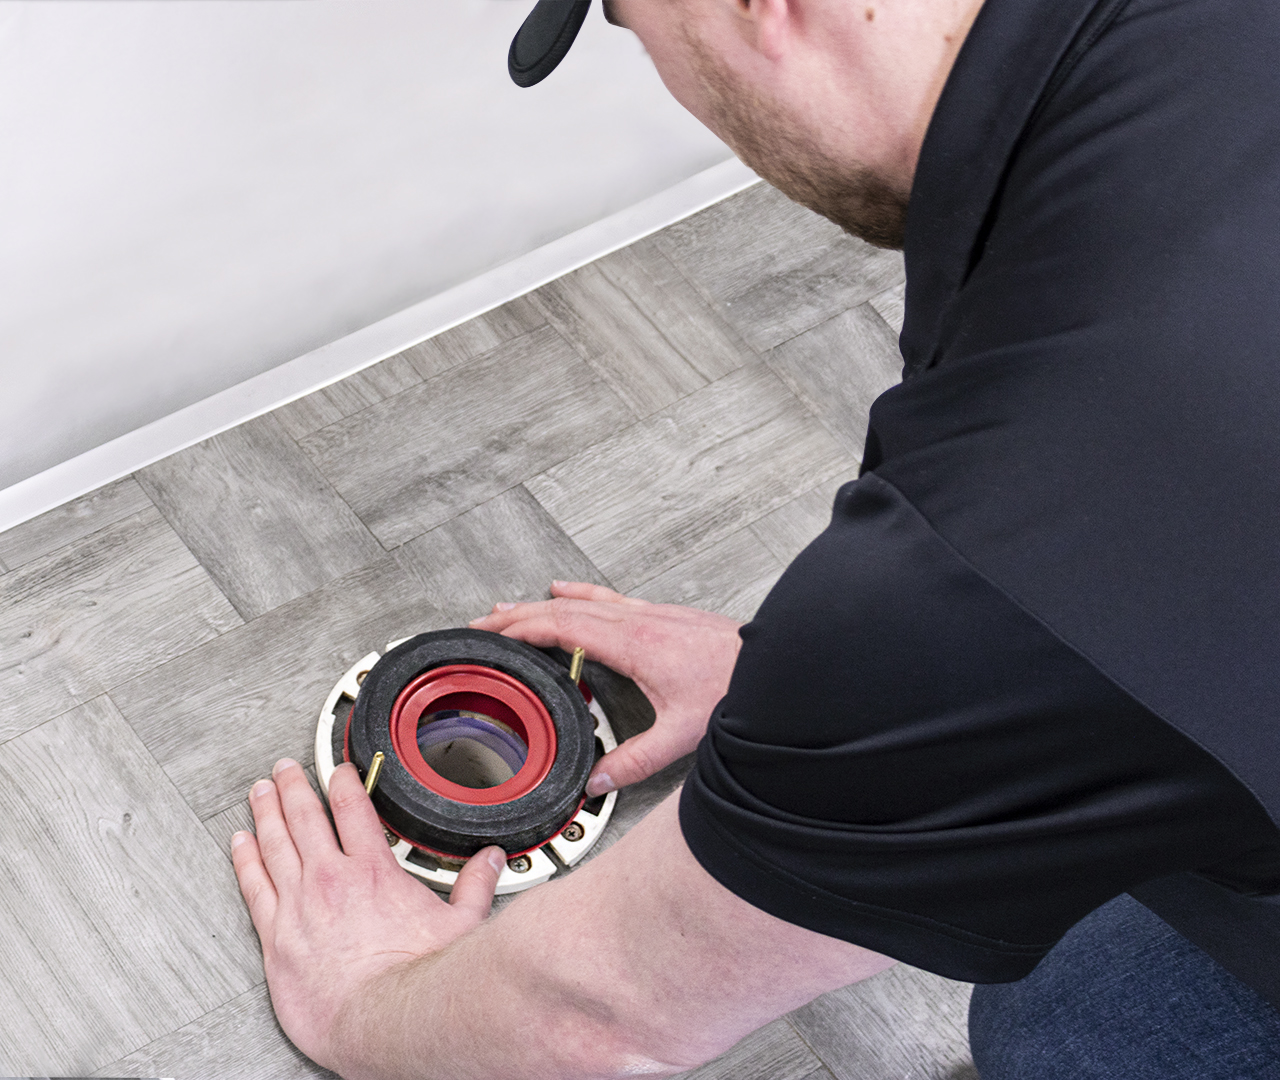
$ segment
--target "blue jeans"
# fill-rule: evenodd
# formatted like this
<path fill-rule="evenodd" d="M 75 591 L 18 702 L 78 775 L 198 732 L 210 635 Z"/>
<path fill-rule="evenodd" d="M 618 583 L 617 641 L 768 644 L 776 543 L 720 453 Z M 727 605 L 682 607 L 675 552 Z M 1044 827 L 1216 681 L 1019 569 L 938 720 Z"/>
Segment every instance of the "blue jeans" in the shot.
<path fill-rule="evenodd" d="M 1121 895 L 1078 923 L 1028 977 L 1016 983 L 975 987 L 970 1010 L 970 1036 L 974 1059 L 983 1080 L 1280 1080 L 1280 1012 L 1131 897 Z"/>

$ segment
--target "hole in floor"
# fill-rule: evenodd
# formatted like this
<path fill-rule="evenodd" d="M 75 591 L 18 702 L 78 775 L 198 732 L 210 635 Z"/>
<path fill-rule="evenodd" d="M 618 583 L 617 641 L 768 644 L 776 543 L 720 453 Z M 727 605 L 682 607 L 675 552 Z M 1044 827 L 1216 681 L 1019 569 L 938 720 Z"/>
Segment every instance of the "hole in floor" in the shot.
<path fill-rule="evenodd" d="M 513 728 L 491 716 L 467 710 L 443 709 L 423 716 L 419 723 L 417 735 L 418 746 L 427 765 L 443 778 L 461 786 L 474 789 L 492 788 L 509 780 L 523 767 L 529 747 Z"/>

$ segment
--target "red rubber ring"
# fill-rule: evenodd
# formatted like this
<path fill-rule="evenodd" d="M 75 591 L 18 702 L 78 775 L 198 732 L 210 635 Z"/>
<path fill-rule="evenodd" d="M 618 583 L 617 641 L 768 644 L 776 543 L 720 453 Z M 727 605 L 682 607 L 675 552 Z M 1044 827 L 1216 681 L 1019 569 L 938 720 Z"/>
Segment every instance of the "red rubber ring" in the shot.
<path fill-rule="evenodd" d="M 390 733 L 392 746 L 401 763 L 420 784 L 444 798 L 468 805 L 495 805 L 518 799 L 536 788 L 545 779 L 555 759 L 557 742 L 554 724 L 545 706 L 534 692 L 518 680 L 492 668 L 468 664 L 455 664 L 432 669 L 412 680 L 400 693 L 390 713 Z M 469 788 L 441 777 L 424 760 L 416 738 L 421 716 L 445 709 L 458 709 L 487 715 L 509 726 L 529 747 L 524 764 L 512 778 L 491 788 Z"/>

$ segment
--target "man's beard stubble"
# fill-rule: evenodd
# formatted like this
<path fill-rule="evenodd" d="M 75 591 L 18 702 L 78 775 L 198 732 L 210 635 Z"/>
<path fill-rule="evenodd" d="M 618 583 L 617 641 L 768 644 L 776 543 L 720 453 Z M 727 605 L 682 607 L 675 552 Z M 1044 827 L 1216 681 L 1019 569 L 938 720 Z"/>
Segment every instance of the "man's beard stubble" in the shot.
<path fill-rule="evenodd" d="M 787 196 L 837 224 L 846 231 L 880 248 L 902 249 L 909 193 L 903 193 L 867 167 L 845 165 L 829 156 L 784 115 L 728 70 L 698 40 L 688 39 L 708 95 L 715 132 L 729 145 L 743 162 Z"/>

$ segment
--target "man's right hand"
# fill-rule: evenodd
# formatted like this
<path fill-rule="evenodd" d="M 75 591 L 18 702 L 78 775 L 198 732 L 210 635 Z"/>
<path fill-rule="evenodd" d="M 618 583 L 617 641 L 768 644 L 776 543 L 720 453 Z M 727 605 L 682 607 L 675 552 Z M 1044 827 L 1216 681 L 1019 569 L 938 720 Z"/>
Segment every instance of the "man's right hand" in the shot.
<path fill-rule="evenodd" d="M 587 656 L 633 679 L 654 706 L 656 717 L 653 727 L 628 740 L 596 762 L 586 792 L 593 796 L 638 782 L 693 750 L 705 732 L 712 710 L 725 693 L 741 642 L 735 620 L 686 607 L 648 603 L 593 584 L 555 581 L 550 588 L 554 599 L 539 602 L 495 605 L 492 614 L 471 623 L 474 628 L 501 633 L 539 647 L 585 648 Z"/>

